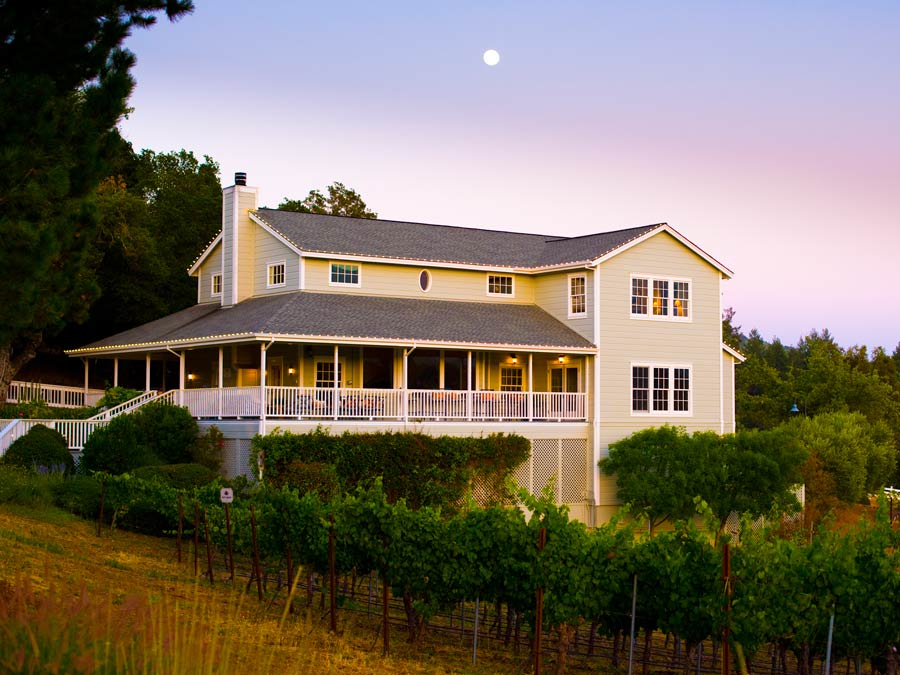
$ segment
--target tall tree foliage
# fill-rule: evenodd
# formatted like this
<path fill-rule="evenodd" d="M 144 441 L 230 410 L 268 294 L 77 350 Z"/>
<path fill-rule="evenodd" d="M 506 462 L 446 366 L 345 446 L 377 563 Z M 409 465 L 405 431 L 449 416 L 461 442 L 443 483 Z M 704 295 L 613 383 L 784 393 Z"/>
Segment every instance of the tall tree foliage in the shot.
<path fill-rule="evenodd" d="M 7 387 L 18 369 L 32 358 L 45 333 L 57 331 L 65 321 L 82 319 L 96 290 L 89 248 L 96 222 L 92 195 L 102 178 L 107 175 L 119 140 L 114 127 L 124 113 L 134 82 L 129 72 L 136 57 L 120 45 L 135 27 L 150 27 L 155 21 L 154 13 L 163 11 L 173 20 L 193 10 L 191 0 L 130 0 L 122 3 L 105 0 L 3 0 L 0 4 L 0 154 L 3 170 L 0 174 L 0 268 L 11 283 L 0 285 L 0 403 L 5 399 Z"/>
<path fill-rule="evenodd" d="M 347 216 L 361 218 L 376 219 L 378 214 L 370 210 L 362 198 L 356 191 L 345 186 L 340 182 L 335 182 L 326 188 L 327 196 L 314 189 L 310 191 L 306 198 L 299 200 L 285 198 L 278 206 L 278 209 L 297 212 Z"/>

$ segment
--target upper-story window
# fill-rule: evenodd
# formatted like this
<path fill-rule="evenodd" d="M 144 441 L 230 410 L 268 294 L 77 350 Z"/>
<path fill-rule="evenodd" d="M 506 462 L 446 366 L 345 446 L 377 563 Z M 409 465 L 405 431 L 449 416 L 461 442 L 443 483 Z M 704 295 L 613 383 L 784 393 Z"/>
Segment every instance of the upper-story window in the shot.
<path fill-rule="evenodd" d="M 360 286 L 360 264 L 332 262 L 330 266 L 330 285 L 353 286 Z"/>
<path fill-rule="evenodd" d="M 633 414 L 670 415 L 681 415 L 690 414 L 690 388 L 691 372 L 688 366 L 632 365 L 631 397 Z"/>
<path fill-rule="evenodd" d="M 212 274 L 211 277 L 211 296 L 221 296 L 222 292 L 222 274 Z"/>
<path fill-rule="evenodd" d="M 569 291 L 569 307 L 568 316 L 569 318 L 585 316 L 587 312 L 586 295 L 586 275 L 580 274 L 578 275 L 571 275 L 568 277 Z"/>
<path fill-rule="evenodd" d="M 687 320 L 691 318 L 690 307 L 690 280 L 641 276 L 631 276 L 631 317 L 636 318 Z"/>
<path fill-rule="evenodd" d="M 284 286 L 286 282 L 285 273 L 286 264 L 282 260 L 282 262 L 268 264 L 267 269 L 267 287 L 270 288 Z"/>
<path fill-rule="evenodd" d="M 514 283 L 512 275 L 505 275 L 489 274 L 487 278 L 487 295 L 514 296 Z"/>
<path fill-rule="evenodd" d="M 427 270 L 421 270 L 419 274 L 418 280 L 420 289 L 425 292 L 429 291 L 431 287 L 432 282 L 432 278 L 431 273 Z"/>

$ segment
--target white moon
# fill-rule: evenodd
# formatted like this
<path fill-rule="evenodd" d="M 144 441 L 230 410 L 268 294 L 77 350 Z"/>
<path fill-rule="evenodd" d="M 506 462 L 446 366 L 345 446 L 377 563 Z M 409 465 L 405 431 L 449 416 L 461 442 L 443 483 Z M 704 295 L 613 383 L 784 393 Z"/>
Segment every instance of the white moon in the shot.
<path fill-rule="evenodd" d="M 484 52 L 483 57 L 484 62 L 489 66 L 493 66 L 498 64 L 500 60 L 500 55 L 495 49 L 489 49 Z"/>

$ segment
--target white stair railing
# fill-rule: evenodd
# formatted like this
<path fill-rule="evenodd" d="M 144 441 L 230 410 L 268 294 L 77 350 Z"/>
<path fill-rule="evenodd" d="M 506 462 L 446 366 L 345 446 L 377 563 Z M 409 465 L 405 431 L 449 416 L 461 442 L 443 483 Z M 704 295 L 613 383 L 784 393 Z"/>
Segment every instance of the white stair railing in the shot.
<path fill-rule="evenodd" d="M 159 391 L 151 390 L 111 408 L 105 410 L 87 419 L 90 420 L 108 420 L 121 414 L 129 413 L 145 404 L 160 398 Z"/>

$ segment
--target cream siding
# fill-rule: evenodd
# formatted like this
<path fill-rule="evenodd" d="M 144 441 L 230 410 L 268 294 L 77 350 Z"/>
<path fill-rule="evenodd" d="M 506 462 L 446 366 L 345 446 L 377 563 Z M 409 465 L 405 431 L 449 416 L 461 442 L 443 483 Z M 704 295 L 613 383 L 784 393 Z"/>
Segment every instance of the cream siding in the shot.
<path fill-rule="evenodd" d="M 734 370 L 736 363 L 735 358 L 723 350 L 722 355 L 723 387 L 724 433 L 734 433 L 736 426 L 734 402 Z"/>
<path fill-rule="evenodd" d="M 218 274 L 222 274 L 222 257 L 223 245 L 220 243 L 214 247 L 201 266 L 197 271 L 198 282 L 199 286 L 198 299 L 198 303 L 220 302 L 222 298 L 222 294 L 212 296 L 212 276 Z M 223 292 L 224 290 L 224 278 L 223 280 Z"/>
<path fill-rule="evenodd" d="M 257 209 L 257 194 L 254 188 L 238 188 L 239 201 L 238 206 L 238 231 L 240 240 L 238 250 L 238 302 L 250 297 L 254 294 L 255 256 L 255 240 L 262 232 L 258 225 L 249 220 L 248 211 Z"/>
<path fill-rule="evenodd" d="M 574 272 L 570 271 L 536 276 L 533 281 L 534 289 L 534 302 L 545 311 L 593 343 L 593 311 L 594 305 L 592 276 L 595 272 L 586 269 Z M 584 274 L 586 282 L 586 304 L 587 312 L 585 317 L 569 318 L 569 278 L 577 274 Z"/>
<path fill-rule="evenodd" d="M 254 295 L 262 295 L 287 291 L 296 291 L 299 287 L 299 259 L 296 253 L 270 233 L 259 227 L 255 235 L 255 257 L 253 281 Z M 285 263 L 285 285 L 272 288 L 267 288 L 268 276 L 268 266 L 277 263 Z"/>
<path fill-rule="evenodd" d="M 530 276 L 514 275 L 514 296 L 487 296 L 487 273 L 482 271 L 442 269 L 426 266 L 398 265 L 364 262 L 360 263 L 360 286 L 333 286 L 329 284 L 331 261 L 321 259 L 305 258 L 305 289 L 311 291 L 361 294 L 383 296 L 482 302 L 509 302 L 523 304 L 534 303 L 534 281 Z M 432 281 L 429 291 L 422 291 L 419 285 L 419 274 L 425 268 L 431 273 Z"/>
<path fill-rule="evenodd" d="M 234 199 L 234 188 L 228 188 L 223 191 L 222 221 L 223 227 L 222 253 L 225 262 L 223 270 L 223 292 L 222 301 L 223 305 L 229 305 L 233 304 L 232 300 L 233 294 L 233 283 L 234 283 L 231 264 L 234 247 L 232 227 L 233 229 L 232 219 Z"/>
<path fill-rule="evenodd" d="M 683 426 L 690 432 L 701 430 L 719 431 L 721 427 L 721 319 L 718 315 L 721 273 L 666 233 L 661 233 L 603 263 L 599 268 L 600 280 L 600 430 L 598 441 L 601 457 L 606 456 L 609 444 L 643 428 L 668 424 Z M 631 368 L 633 364 L 689 366 L 691 370 L 691 412 L 686 416 L 631 415 Z M 632 274 L 690 279 L 691 321 L 674 321 L 631 319 L 630 306 Z M 600 505 L 614 504 L 615 480 L 601 476 L 599 488 Z"/>

